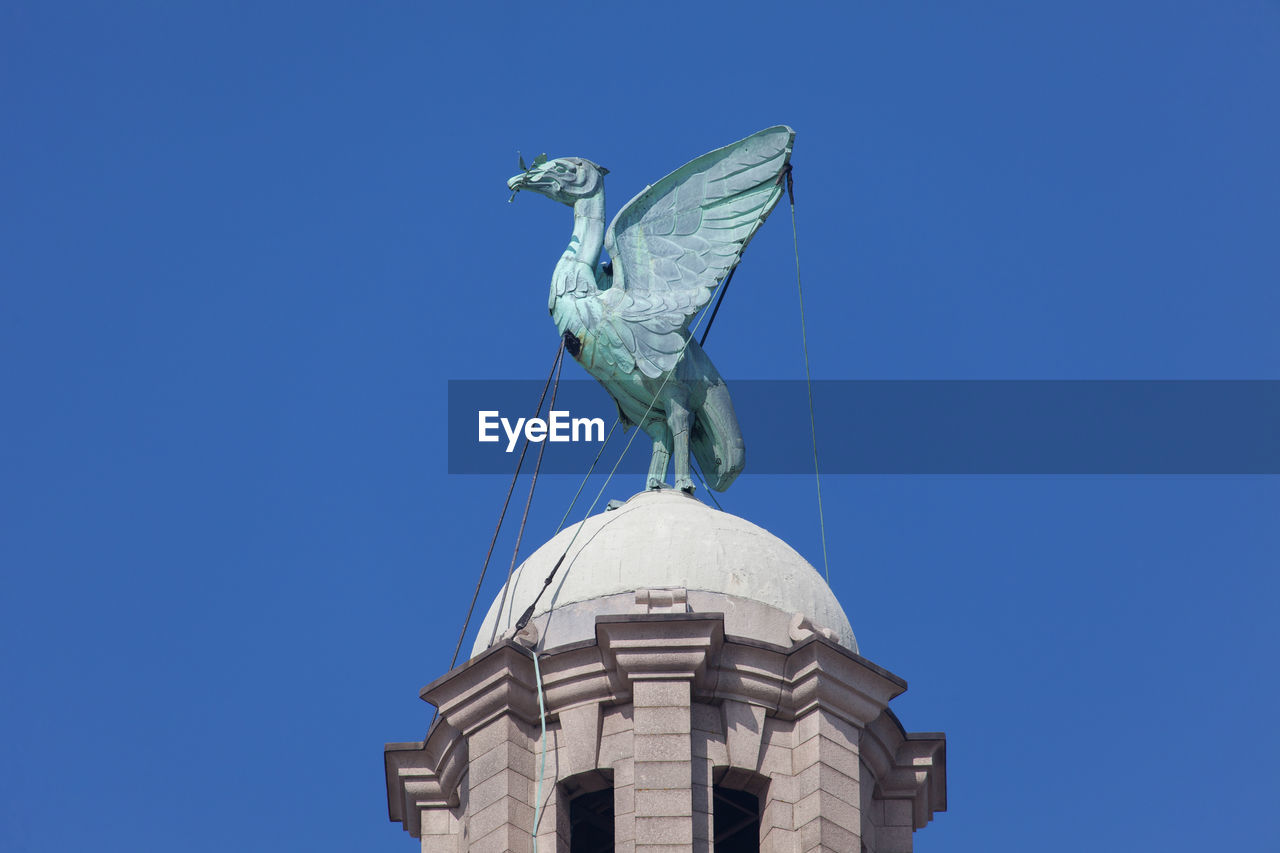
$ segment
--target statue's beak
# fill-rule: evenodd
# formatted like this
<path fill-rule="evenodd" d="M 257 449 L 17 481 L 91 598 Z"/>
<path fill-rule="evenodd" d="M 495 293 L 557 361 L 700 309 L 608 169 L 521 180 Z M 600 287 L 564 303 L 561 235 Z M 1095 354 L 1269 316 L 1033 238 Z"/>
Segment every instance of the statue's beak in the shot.
<path fill-rule="evenodd" d="M 512 177 L 507 181 L 507 185 L 510 190 L 514 192 L 518 191 L 525 186 L 528 174 L 527 172 L 523 172 Z"/>

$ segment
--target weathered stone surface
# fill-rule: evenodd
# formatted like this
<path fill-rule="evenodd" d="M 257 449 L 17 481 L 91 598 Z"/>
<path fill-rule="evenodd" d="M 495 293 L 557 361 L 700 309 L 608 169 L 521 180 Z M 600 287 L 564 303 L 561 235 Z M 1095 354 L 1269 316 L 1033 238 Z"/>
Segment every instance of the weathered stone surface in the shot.
<path fill-rule="evenodd" d="M 686 717 L 690 717 L 690 688 L 687 681 L 677 680 L 646 680 L 638 681 L 633 687 L 633 702 L 637 729 L 648 724 L 637 719 L 649 711 L 668 711 L 678 708 Z"/>
<path fill-rule="evenodd" d="M 629 614 L 633 609 L 637 589 L 686 588 L 691 611 L 723 613 L 727 635 L 763 640 L 782 650 L 792 645 L 789 629 L 793 613 L 802 612 L 816 624 L 835 629 L 839 644 L 856 653 L 857 645 L 849 621 L 821 575 L 789 545 L 751 522 L 718 511 L 675 490 L 641 492 L 617 510 L 593 515 L 579 525 L 570 525 L 536 551 L 516 571 L 511 581 L 513 595 L 497 594 L 470 653 L 477 656 L 494 643 L 533 601 L 551 570 L 564 554 L 560 570 L 535 611 L 543 637 L 542 650 L 594 638 L 594 618 L 602 614 Z"/>
<path fill-rule="evenodd" d="M 537 778 L 537 758 L 524 741 L 504 740 L 488 751 L 471 760 L 469 770 L 469 780 L 473 788 L 501 772 L 510 771 L 529 779 Z"/>
<path fill-rule="evenodd" d="M 598 755 L 599 767 L 609 767 L 614 765 L 620 760 L 634 755 L 634 735 L 632 731 L 625 731 L 608 735 L 602 738 Z"/>
<path fill-rule="evenodd" d="M 637 589 L 635 595 L 635 605 L 634 612 L 641 613 L 683 613 L 688 612 L 688 590 L 681 587 L 669 589 Z"/>
<path fill-rule="evenodd" d="M 559 717 L 561 733 L 564 739 L 565 762 L 563 761 L 566 776 L 596 769 L 601 737 L 601 708 L 597 701 L 560 712 Z"/>
<path fill-rule="evenodd" d="M 533 781 L 514 773 L 502 773 L 470 789 L 470 802 L 468 814 L 473 818 L 491 805 L 499 802 L 506 798 L 511 798 L 529 805 L 533 801 L 532 791 Z"/>
<path fill-rule="evenodd" d="M 532 837 L 529 833 L 528 828 L 519 828 L 512 824 L 506 824 L 492 831 L 485 835 L 471 840 L 468 847 L 468 853 L 532 853 Z"/>
<path fill-rule="evenodd" d="M 728 760 L 731 765 L 755 772 L 759 764 L 760 749 L 764 731 L 764 724 L 766 708 L 733 700 L 725 700 L 722 705 Z"/>
<path fill-rule="evenodd" d="M 645 761 L 637 760 L 635 768 L 635 783 L 638 789 L 676 789 L 687 790 L 691 784 L 691 770 L 689 761 Z"/>
<path fill-rule="evenodd" d="M 727 751 L 723 734 L 717 735 L 701 729 L 694 729 L 691 735 L 692 754 L 695 760 L 707 762 L 718 767 L 725 767 L 729 764 Z"/>
<path fill-rule="evenodd" d="M 883 800 L 884 817 L 881 825 L 892 826 L 913 826 L 913 812 L 911 800 Z"/>
<path fill-rule="evenodd" d="M 420 849 L 422 853 L 461 853 L 461 842 L 458 836 L 454 835 L 443 836 L 439 835 L 422 835 Z"/>
<path fill-rule="evenodd" d="M 494 830 L 508 824 L 522 829 L 526 833 L 532 833 L 534 815 L 534 811 L 526 802 L 522 802 L 511 796 L 504 796 L 480 809 L 471 816 L 469 823 L 469 832 L 478 837 L 482 837 Z"/>
<path fill-rule="evenodd" d="M 885 826 L 877 829 L 877 853 L 912 853 L 913 843 L 913 836 L 911 828 L 907 826 Z"/>
<path fill-rule="evenodd" d="M 798 826 L 802 826 L 818 818 L 824 818 L 855 834 L 860 834 L 862 823 L 861 811 L 843 798 L 826 791 L 815 791 L 801 798 L 793 807 L 793 819 Z"/>
<path fill-rule="evenodd" d="M 455 814 L 448 808 L 421 809 L 420 827 L 423 853 L 460 853 L 461 841 L 460 825 Z"/>
<path fill-rule="evenodd" d="M 634 725 L 635 735 L 664 734 L 689 734 L 691 730 L 691 712 L 682 705 L 660 706 L 650 707 Z"/>
<path fill-rule="evenodd" d="M 859 834 L 851 832 L 825 817 L 819 817 L 804 824 L 798 828 L 799 846 L 800 853 L 848 853 L 859 850 L 861 840 Z"/>
<path fill-rule="evenodd" d="M 626 784 L 624 785 L 615 785 L 614 792 L 614 800 L 615 816 L 634 813 L 636 809 L 636 790 L 634 784 Z"/>
<path fill-rule="evenodd" d="M 649 761 L 689 761 L 691 757 L 691 738 L 689 734 L 658 734 L 648 735 L 636 734 L 634 738 L 634 749 L 638 760 Z"/>
<path fill-rule="evenodd" d="M 648 850 L 656 846 L 692 844 L 693 838 L 691 821 L 686 817 L 659 815 L 642 816 L 638 813 L 636 819 L 636 835 L 639 849 Z"/>
<path fill-rule="evenodd" d="M 688 789 L 673 789 L 671 790 L 639 790 L 635 796 L 635 809 L 637 813 L 647 816 L 669 816 L 688 817 L 692 815 L 692 800 Z"/>

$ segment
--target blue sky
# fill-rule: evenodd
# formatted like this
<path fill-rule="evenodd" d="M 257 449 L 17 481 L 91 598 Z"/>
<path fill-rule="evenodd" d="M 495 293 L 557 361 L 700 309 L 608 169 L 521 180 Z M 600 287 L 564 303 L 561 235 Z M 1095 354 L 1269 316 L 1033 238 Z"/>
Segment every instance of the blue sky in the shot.
<path fill-rule="evenodd" d="M 431 711 L 415 693 L 446 668 L 507 482 L 501 477 L 447 475 L 443 403 L 448 379 L 542 379 L 558 344 L 544 306 L 549 275 L 571 227 L 566 210 L 532 195 L 505 203 L 516 152 L 585 156 L 609 167 L 610 212 L 644 186 L 698 154 L 778 122 L 793 125 L 799 234 L 814 375 L 828 379 L 1280 379 L 1276 271 L 1280 266 L 1280 6 L 1273 2 L 1212 2 L 792 4 L 512 5 L 8 2 L 0 11 L 0 373 L 0 724 L 0 846 L 6 850 L 414 850 L 414 842 L 386 820 L 381 744 L 422 737 Z M 832 581 L 868 657 L 911 682 L 895 706 L 908 728 L 948 732 L 950 810 L 917 835 L 917 850 L 1201 850 L 1275 847 L 1276 675 L 1280 485 L 1274 477 L 842 477 L 824 480 Z M 729 380 L 802 377 L 790 227 L 781 209 L 752 243 L 707 347 Z M 821 562 L 811 478 L 748 475 L 721 502 Z M 540 481 L 526 537 L 548 539 L 578 482 L 567 475 Z M 489 601 L 510 558 L 513 530 L 505 533 L 482 597 Z M 626 497 L 642 485 L 636 477 L 611 483 L 607 497 Z"/>

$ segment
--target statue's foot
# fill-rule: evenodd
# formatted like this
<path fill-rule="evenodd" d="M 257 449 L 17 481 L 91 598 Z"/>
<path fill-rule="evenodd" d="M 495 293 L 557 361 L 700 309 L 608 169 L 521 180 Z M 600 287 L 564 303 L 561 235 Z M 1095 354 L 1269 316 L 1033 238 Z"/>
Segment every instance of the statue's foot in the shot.
<path fill-rule="evenodd" d="M 663 480 L 656 477 L 649 477 L 647 481 L 647 490 L 659 490 L 666 488 L 666 484 Z"/>
<path fill-rule="evenodd" d="M 692 496 L 697 488 L 690 478 L 678 478 L 675 484 L 676 488 Z"/>

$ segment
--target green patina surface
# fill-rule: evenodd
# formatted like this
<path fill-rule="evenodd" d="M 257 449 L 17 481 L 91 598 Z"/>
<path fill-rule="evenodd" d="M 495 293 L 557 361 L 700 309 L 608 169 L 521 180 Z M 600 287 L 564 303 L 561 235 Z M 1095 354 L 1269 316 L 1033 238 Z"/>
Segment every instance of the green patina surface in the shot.
<path fill-rule="evenodd" d="M 692 492 L 690 453 L 696 459 L 711 489 L 725 491 L 745 466 L 745 447 L 727 386 L 688 328 L 741 258 L 742 251 L 782 196 L 782 177 L 791 154 L 795 133 L 787 126 L 774 126 L 693 160 L 652 185 L 627 203 L 605 230 L 604 168 L 579 156 L 548 160 L 542 155 L 507 182 L 513 193 L 531 190 L 573 207 L 574 225 L 570 242 L 552 273 L 549 311 L 572 356 L 615 398 L 623 426 L 638 425 L 654 440 L 647 487 L 660 489 L 673 462 L 676 487 Z M 607 250 L 611 263 L 600 264 L 602 250 Z"/>

